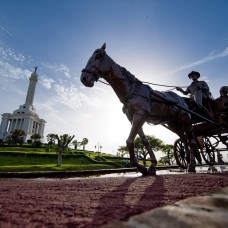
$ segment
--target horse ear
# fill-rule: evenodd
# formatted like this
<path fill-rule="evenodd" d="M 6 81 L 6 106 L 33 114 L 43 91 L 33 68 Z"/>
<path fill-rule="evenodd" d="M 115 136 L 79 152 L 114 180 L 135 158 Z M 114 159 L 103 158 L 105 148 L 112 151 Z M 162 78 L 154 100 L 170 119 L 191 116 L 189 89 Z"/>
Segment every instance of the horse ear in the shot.
<path fill-rule="evenodd" d="M 106 48 L 106 43 L 104 43 L 101 48 L 101 49 L 105 50 Z"/>

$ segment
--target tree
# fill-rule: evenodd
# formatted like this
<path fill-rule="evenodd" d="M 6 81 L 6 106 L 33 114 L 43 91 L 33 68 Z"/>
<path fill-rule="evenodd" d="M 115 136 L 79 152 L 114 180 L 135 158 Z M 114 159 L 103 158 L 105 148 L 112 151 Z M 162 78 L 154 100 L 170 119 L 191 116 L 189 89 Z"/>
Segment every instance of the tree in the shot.
<path fill-rule="evenodd" d="M 129 154 L 128 147 L 126 146 L 119 146 L 118 151 L 119 152 L 118 155 L 119 153 L 121 157 L 125 157 L 123 156 Z"/>
<path fill-rule="evenodd" d="M 83 150 L 85 150 L 85 145 L 89 144 L 88 143 L 88 139 L 87 138 L 83 138 L 82 142 L 79 144 L 83 146 Z"/>
<path fill-rule="evenodd" d="M 57 151 L 56 150 L 58 157 L 57 166 L 61 166 L 62 164 L 62 156 L 64 152 L 72 140 L 75 136 L 73 136 L 75 135 L 71 136 L 67 134 L 65 134 L 63 135 L 58 136 L 58 135 L 55 136 L 58 142 Z"/>
<path fill-rule="evenodd" d="M 24 141 L 24 136 L 26 135 L 24 131 L 20 129 L 15 129 L 7 138 L 8 143 L 10 144 L 17 145 L 17 144 L 22 145 Z"/>
<path fill-rule="evenodd" d="M 47 137 L 47 141 L 51 148 L 52 148 L 52 145 L 55 145 L 56 135 L 57 134 L 51 133 L 46 136 Z"/>
<path fill-rule="evenodd" d="M 164 146 L 163 144 L 163 147 L 161 151 L 166 154 L 164 155 L 166 156 L 161 157 L 159 161 L 161 163 L 165 164 L 172 165 L 174 160 L 174 149 L 173 145 L 169 144 L 165 144 Z"/>
<path fill-rule="evenodd" d="M 32 144 L 36 146 L 41 146 L 41 140 L 40 142 L 41 136 L 41 135 L 36 133 L 34 134 L 29 138 L 32 140 Z"/>
<path fill-rule="evenodd" d="M 4 145 L 4 143 L 3 139 L 0 139 L 0 145 Z"/>
<path fill-rule="evenodd" d="M 137 136 L 134 142 L 135 144 L 135 152 L 137 156 L 137 158 L 142 160 L 144 165 L 146 166 L 146 160 L 148 156 L 148 152 L 145 147 L 142 143 L 140 137 Z M 157 151 L 161 150 L 162 151 L 164 147 L 164 145 L 163 141 L 153 136 L 147 135 L 146 136 L 146 137 L 149 142 L 149 143 L 152 147 L 153 151 Z M 124 154 L 128 153 L 128 148 L 126 146 L 122 146 L 117 150 L 121 153 Z"/>
<path fill-rule="evenodd" d="M 74 149 L 77 150 L 77 148 L 79 144 L 80 143 L 76 140 L 72 141 L 73 146 L 74 144 Z"/>
<path fill-rule="evenodd" d="M 164 164 L 169 164 L 170 161 L 167 156 L 164 156 L 159 159 L 159 163 Z"/>
<path fill-rule="evenodd" d="M 146 160 L 148 156 L 148 152 L 145 147 L 142 143 L 140 137 L 136 137 L 135 142 L 135 150 L 139 160 L 140 158 L 143 162 L 144 166 L 146 166 Z M 153 151 L 157 151 L 162 150 L 164 145 L 163 141 L 153 136 L 149 135 L 146 136 L 146 137 L 153 150 Z"/>
<path fill-rule="evenodd" d="M 30 139 L 28 139 L 27 142 L 27 144 L 32 144 L 32 140 Z"/>

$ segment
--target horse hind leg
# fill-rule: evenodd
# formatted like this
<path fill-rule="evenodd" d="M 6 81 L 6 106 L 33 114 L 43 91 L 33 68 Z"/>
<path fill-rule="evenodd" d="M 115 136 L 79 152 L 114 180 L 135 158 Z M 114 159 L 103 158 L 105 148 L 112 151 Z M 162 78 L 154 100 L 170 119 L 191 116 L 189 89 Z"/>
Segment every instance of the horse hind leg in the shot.
<path fill-rule="evenodd" d="M 187 133 L 188 135 L 188 144 L 190 148 L 190 161 L 188 165 L 187 172 L 194 172 L 195 174 L 196 170 L 195 168 L 196 166 L 196 161 L 195 161 L 197 153 L 198 148 L 196 143 L 194 137 L 192 137 L 192 134 Z"/>
<path fill-rule="evenodd" d="M 138 134 L 140 137 L 142 143 L 145 147 L 149 154 L 151 159 L 151 165 L 148 170 L 148 175 L 156 175 L 156 169 L 157 161 L 151 146 L 150 145 L 147 138 L 146 137 L 143 131 L 142 127 L 141 127 L 138 133 Z"/>
<path fill-rule="evenodd" d="M 188 165 L 187 172 L 196 172 L 195 167 L 196 167 L 196 163 L 195 159 L 198 151 L 198 147 L 194 136 L 193 129 L 190 117 L 186 114 L 182 114 L 181 120 L 183 124 L 187 138 L 187 142 L 190 149 L 190 160 Z"/>
<path fill-rule="evenodd" d="M 190 172 L 195 172 L 195 143 L 194 136 L 192 130 L 191 120 L 186 114 L 182 114 L 181 119 L 179 119 L 179 122 L 170 122 L 168 125 L 169 129 L 174 132 L 180 137 L 182 142 L 184 143 L 185 153 L 187 164 L 187 171 Z"/>
<path fill-rule="evenodd" d="M 141 128 L 145 122 L 145 115 L 142 113 L 135 113 L 133 116 L 132 125 L 130 133 L 128 138 L 126 142 L 129 151 L 130 157 L 130 161 L 131 165 L 136 166 L 139 172 L 140 172 L 144 175 L 147 175 L 148 173 L 147 168 L 142 165 L 139 164 L 136 159 L 134 151 L 134 142 L 135 138 L 138 133 L 139 129 L 141 129 Z"/>

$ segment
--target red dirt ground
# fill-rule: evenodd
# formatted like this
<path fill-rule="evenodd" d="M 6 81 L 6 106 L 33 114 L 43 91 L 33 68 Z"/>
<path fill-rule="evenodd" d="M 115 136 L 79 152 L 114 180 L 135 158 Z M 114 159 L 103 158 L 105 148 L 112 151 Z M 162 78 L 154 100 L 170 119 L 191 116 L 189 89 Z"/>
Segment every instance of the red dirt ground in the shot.
<path fill-rule="evenodd" d="M 162 206 L 173 203 L 177 201 L 191 196 L 202 195 L 211 191 L 217 190 L 228 185 L 228 173 L 208 174 L 186 174 L 160 175 L 148 177 L 120 177 L 98 178 L 52 179 L 0 179 L 0 227 L 65 227 L 87 227 L 98 227 L 101 225 L 114 220 L 125 220 L 131 216 Z"/>

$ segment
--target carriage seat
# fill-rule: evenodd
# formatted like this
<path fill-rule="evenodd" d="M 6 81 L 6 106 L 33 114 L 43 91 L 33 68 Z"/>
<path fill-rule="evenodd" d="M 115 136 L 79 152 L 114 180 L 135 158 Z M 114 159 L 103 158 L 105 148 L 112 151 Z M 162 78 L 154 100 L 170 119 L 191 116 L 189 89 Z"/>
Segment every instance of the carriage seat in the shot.
<path fill-rule="evenodd" d="M 218 113 L 217 115 L 216 101 L 214 99 L 210 98 L 203 98 L 203 105 L 201 105 L 191 98 L 187 97 L 183 97 L 188 106 L 191 111 L 195 112 L 200 115 L 210 119 L 212 120 L 217 119 Z M 194 116 L 192 116 L 193 119 L 197 118 L 196 119 L 194 122 L 197 122 L 198 118 Z"/>
<path fill-rule="evenodd" d="M 216 99 L 217 108 L 220 120 L 223 122 L 227 123 L 228 121 L 228 97 L 220 97 Z"/>

